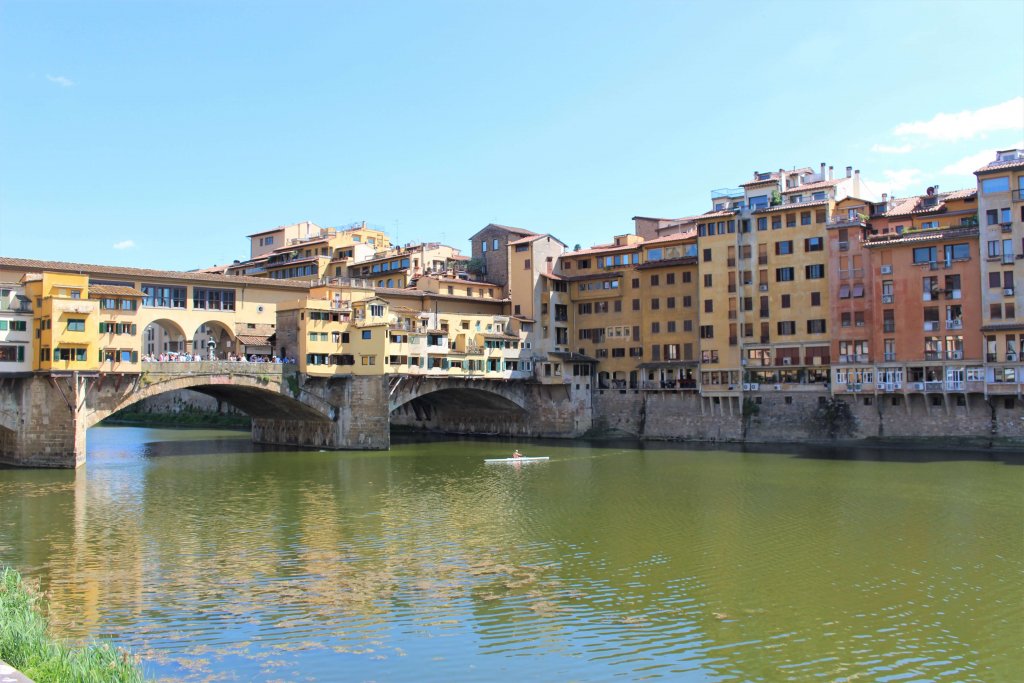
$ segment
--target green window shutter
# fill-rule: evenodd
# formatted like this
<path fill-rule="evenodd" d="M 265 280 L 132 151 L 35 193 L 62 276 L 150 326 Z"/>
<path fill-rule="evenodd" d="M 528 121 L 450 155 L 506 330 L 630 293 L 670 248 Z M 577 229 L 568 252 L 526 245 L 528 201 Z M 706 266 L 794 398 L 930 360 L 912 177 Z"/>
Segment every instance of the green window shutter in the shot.
<path fill-rule="evenodd" d="M 18 346 L 17 358 L 18 362 L 23 362 L 25 359 L 25 354 L 24 352 L 25 350 L 23 346 Z"/>
<path fill-rule="evenodd" d="M 135 335 L 137 334 L 137 325 L 135 324 L 131 324 L 131 328 L 130 334 L 134 336 Z"/>
<path fill-rule="evenodd" d="M 137 363 L 138 361 L 138 351 L 132 351 L 131 360 L 132 363 Z"/>

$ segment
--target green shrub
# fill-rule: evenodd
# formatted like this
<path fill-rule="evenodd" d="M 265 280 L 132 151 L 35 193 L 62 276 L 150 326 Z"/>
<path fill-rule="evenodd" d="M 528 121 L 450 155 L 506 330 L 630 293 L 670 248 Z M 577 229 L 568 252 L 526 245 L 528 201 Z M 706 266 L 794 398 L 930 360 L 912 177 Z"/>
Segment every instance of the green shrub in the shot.
<path fill-rule="evenodd" d="M 92 643 L 77 649 L 51 636 L 48 619 L 44 615 L 45 601 L 23 582 L 18 572 L 6 566 L 0 574 L 0 658 L 38 683 L 57 682 L 61 683 L 126 682 L 144 681 L 141 671 L 132 654 L 103 643 Z"/>

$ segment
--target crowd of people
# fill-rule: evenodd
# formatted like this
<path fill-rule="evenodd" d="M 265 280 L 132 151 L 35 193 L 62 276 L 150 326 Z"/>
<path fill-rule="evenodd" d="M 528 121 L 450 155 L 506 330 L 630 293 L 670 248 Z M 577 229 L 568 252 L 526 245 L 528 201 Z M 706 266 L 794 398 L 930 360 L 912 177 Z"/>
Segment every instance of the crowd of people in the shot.
<path fill-rule="evenodd" d="M 213 358 L 196 353 L 183 353 L 169 352 L 156 355 L 143 355 L 142 362 L 200 362 L 213 360 L 248 363 L 295 363 L 295 358 L 281 357 L 274 355 L 240 354 L 236 355 L 229 353 L 217 358 Z"/>

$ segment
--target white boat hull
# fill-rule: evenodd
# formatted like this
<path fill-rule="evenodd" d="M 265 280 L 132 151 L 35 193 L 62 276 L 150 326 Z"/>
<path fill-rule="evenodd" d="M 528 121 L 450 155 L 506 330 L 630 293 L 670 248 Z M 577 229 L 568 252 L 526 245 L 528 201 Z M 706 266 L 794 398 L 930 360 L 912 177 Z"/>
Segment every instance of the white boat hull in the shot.
<path fill-rule="evenodd" d="M 550 457 L 544 456 L 540 456 L 536 457 L 505 458 L 493 459 L 485 459 L 484 463 L 510 463 L 533 462 L 548 461 Z"/>

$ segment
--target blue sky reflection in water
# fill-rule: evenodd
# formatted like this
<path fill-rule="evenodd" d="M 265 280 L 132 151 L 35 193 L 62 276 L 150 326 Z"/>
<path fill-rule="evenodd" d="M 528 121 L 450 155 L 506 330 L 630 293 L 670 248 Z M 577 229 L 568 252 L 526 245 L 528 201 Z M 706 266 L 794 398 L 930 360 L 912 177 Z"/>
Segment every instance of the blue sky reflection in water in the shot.
<path fill-rule="evenodd" d="M 728 450 L 618 444 L 532 443 L 449 439 L 399 444 L 389 453 L 280 452 L 250 445 L 246 433 L 102 428 L 89 431 L 89 464 L 81 472 L 0 470 L 0 559 L 17 567 L 51 593 L 55 621 L 71 638 L 105 634 L 143 654 L 149 674 L 170 680 L 233 677 L 243 680 L 601 680 L 652 677 L 670 680 L 1011 680 L 1021 666 L 1023 469 L 1007 460 L 928 458 L 909 463 L 901 451 L 882 452 L 873 460 Z M 550 463 L 494 467 L 481 460 L 509 453 L 515 445 L 528 455 L 550 455 Z"/>

